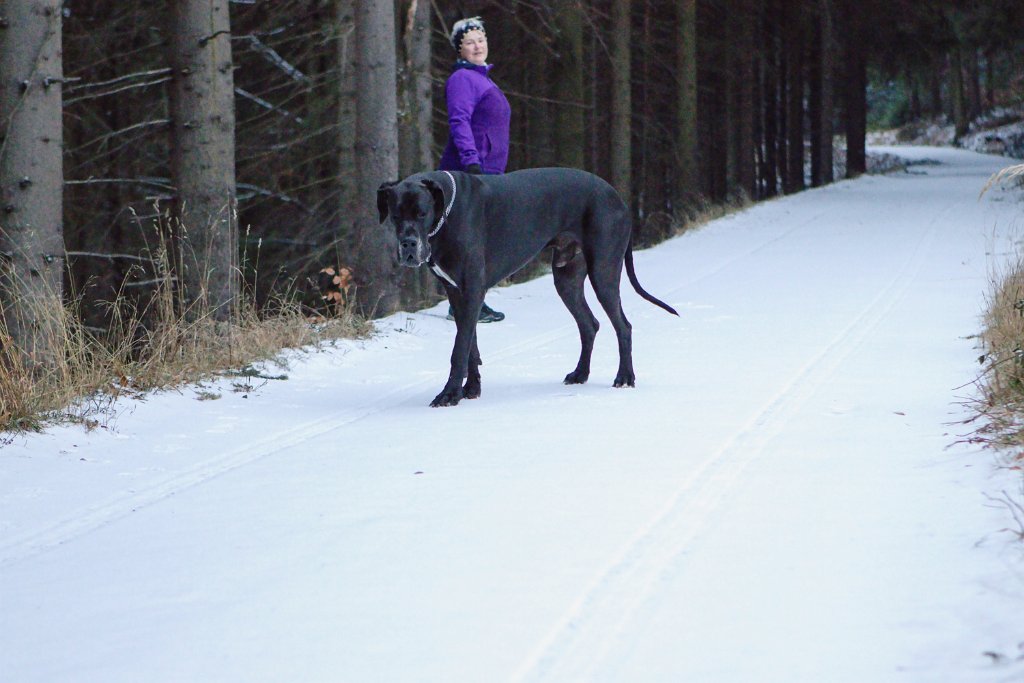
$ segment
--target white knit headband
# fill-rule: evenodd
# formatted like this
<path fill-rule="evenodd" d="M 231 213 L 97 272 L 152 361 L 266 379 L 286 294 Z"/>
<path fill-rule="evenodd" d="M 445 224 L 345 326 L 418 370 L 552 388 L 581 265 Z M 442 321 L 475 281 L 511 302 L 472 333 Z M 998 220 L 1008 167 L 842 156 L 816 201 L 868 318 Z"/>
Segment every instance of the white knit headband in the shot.
<path fill-rule="evenodd" d="M 457 21 L 453 26 L 450 38 L 450 42 L 455 49 L 460 50 L 462 39 L 466 33 L 472 30 L 476 30 L 485 31 L 481 17 L 472 17 Z"/>

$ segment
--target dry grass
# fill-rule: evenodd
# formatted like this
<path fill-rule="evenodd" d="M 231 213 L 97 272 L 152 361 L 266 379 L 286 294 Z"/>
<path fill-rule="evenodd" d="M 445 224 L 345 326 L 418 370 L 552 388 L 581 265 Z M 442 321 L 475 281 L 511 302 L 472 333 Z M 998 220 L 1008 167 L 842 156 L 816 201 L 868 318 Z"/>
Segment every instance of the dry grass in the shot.
<path fill-rule="evenodd" d="M 61 310 L 60 338 L 51 342 L 60 352 L 55 363 L 32 365 L 16 347 L 0 323 L 0 430 L 37 430 L 47 422 L 72 421 L 94 426 L 101 424 L 106 408 L 117 395 L 188 384 L 259 361 L 274 359 L 282 350 L 316 344 L 332 339 L 360 337 L 368 333 L 369 324 L 348 312 L 312 323 L 296 303 L 280 303 L 271 310 L 258 312 L 249 304 L 229 322 L 219 322 L 205 316 L 193 321 L 184 317 L 165 318 L 144 327 L 132 314 L 122 317 L 118 326 L 101 336 L 84 329 L 71 309 Z"/>
<path fill-rule="evenodd" d="M 994 186 L 1003 183 L 1012 183 L 1019 184 L 1024 183 L 1024 164 L 1007 167 L 1003 169 L 991 177 L 981 191 L 981 196 Z"/>
<path fill-rule="evenodd" d="M 311 319 L 293 294 L 280 296 L 275 303 L 258 308 L 246 293 L 227 321 L 215 320 L 202 300 L 185 309 L 175 291 L 175 280 L 167 266 L 166 251 L 161 249 L 153 260 L 154 271 L 159 273 L 153 295 L 143 304 L 124 295 L 107 304 L 111 324 L 104 332 L 86 329 L 73 304 L 52 304 L 52 310 L 34 310 L 29 313 L 37 321 L 46 316 L 47 323 L 37 326 L 55 338 L 42 340 L 41 347 L 55 350 L 49 363 L 32 362 L 30 349 L 18 349 L 0 316 L 0 431 L 36 430 L 49 421 L 73 421 L 95 427 L 103 421 L 107 408 L 118 395 L 192 383 L 257 362 L 276 358 L 283 349 L 304 347 L 332 339 L 361 337 L 369 333 L 369 323 L 342 306 L 334 308 L 331 316 Z"/>
<path fill-rule="evenodd" d="M 981 340 L 983 353 L 979 358 L 983 371 L 977 382 L 981 395 L 972 403 L 976 416 L 971 422 L 979 425 L 971 440 L 995 446 L 1008 448 L 1015 452 L 1024 452 L 1024 255 L 1020 255 L 1002 272 L 993 272 L 992 287 L 988 297 Z"/>
<path fill-rule="evenodd" d="M 698 202 L 676 213 L 674 235 L 698 229 L 714 221 L 729 215 L 749 208 L 754 203 L 744 192 L 740 191 L 731 195 L 723 202 L 713 203 L 705 198 L 701 198 Z"/>
<path fill-rule="evenodd" d="M 984 329 L 980 336 L 983 353 L 978 359 L 984 368 L 976 383 L 981 396 L 971 401 L 975 416 L 968 422 L 978 426 L 969 440 L 1007 449 L 1019 460 L 1024 454 L 1024 253 L 1018 251 L 1015 259 L 993 271 L 983 323 Z M 996 185 L 1007 183 L 1019 185 L 1024 181 L 1024 164 L 1009 166 L 992 176 L 981 191 L 982 195 Z"/>

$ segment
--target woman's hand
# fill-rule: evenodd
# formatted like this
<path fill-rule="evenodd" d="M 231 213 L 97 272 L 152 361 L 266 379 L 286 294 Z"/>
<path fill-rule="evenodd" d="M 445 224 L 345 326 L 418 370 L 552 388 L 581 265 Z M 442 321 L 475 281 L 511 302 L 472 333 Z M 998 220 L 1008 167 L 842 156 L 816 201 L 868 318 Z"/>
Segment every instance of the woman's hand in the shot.
<path fill-rule="evenodd" d="M 466 168 L 466 172 L 472 174 L 482 174 L 481 164 L 469 164 Z"/>

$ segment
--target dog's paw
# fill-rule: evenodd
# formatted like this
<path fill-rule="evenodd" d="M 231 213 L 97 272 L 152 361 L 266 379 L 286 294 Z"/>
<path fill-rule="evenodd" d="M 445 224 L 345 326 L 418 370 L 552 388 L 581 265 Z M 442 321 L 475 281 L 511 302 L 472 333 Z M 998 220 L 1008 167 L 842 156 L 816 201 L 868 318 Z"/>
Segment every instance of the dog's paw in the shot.
<path fill-rule="evenodd" d="M 463 398 L 468 400 L 472 399 L 476 399 L 480 397 L 482 392 L 481 385 L 478 379 L 476 382 L 468 381 L 463 390 Z"/>
<path fill-rule="evenodd" d="M 432 407 L 448 407 L 457 405 L 463 396 L 462 388 L 459 388 L 455 390 L 445 390 L 438 394 L 433 400 L 430 405 Z"/>
<path fill-rule="evenodd" d="M 567 385 L 578 384 L 583 384 L 587 382 L 589 378 L 589 372 L 585 372 L 578 370 L 574 370 L 574 371 L 566 375 L 563 383 Z"/>
<path fill-rule="evenodd" d="M 627 375 L 621 374 L 615 378 L 613 385 L 616 388 L 635 387 L 635 377 L 632 373 Z"/>

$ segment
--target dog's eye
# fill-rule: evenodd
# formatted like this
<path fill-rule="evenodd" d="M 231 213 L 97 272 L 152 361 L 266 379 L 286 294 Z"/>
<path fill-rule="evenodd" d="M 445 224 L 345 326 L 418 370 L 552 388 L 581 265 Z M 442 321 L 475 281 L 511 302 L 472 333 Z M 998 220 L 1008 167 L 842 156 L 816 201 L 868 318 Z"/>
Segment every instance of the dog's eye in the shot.
<path fill-rule="evenodd" d="M 422 210 L 418 212 L 417 217 L 423 219 L 421 218 L 425 218 L 427 214 L 426 211 L 422 211 Z"/>

